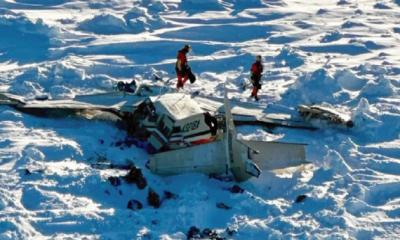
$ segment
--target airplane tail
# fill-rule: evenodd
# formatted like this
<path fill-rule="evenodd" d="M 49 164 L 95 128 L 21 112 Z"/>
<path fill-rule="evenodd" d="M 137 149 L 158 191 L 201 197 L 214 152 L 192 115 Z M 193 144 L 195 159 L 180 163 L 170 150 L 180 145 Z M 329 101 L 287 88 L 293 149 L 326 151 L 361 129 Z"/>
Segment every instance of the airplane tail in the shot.
<path fill-rule="evenodd" d="M 226 129 L 225 136 L 225 145 L 227 164 L 226 163 L 227 168 L 231 171 L 237 181 L 242 181 L 246 180 L 252 177 L 259 177 L 261 171 L 257 164 L 249 159 L 249 151 L 254 150 L 236 138 L 236 131 L 227 94 L 227 90 L 225 85 L 224 104 Z"/>

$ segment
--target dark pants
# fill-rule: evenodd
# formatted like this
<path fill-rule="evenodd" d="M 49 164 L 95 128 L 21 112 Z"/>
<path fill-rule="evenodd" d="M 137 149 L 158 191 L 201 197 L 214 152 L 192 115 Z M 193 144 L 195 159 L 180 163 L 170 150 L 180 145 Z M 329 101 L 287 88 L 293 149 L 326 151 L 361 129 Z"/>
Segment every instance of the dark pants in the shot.
<path fill-rule="evenodd" d="M 184 85 L 188 79 L 188 71 L 187 73 L 186 69 L 182 69 L 182 71 L 178 71 L 180 70 L 178 68 L 174 69 L 176 70 L 178 81 L 176 86 L 179 90 L 179 88 L 183 88 Z"/>
<path fill-rule="evenodd" d="M 183 88 L 184 85 L 188 79 L 189 79 L 191 83 L 194 83 L 196 81 L 196 77 L 192 72 L 190 67 L 187 67 L 181 70 L 180 72 L 178 68 L 175 69 L 177 74 L 178 81 L 177 84 L 177 88 Z"/>
<path fill-rule="evenodd" d="M 251 96 L 255 97 L 259 97 L 256 95 L 258 94 L 258 90 L 261 89 L 261 75 L 257 76 L 258 75 L 253 75 L 251 76 L 251 80 L 253 87 L 253 88 Z"/>

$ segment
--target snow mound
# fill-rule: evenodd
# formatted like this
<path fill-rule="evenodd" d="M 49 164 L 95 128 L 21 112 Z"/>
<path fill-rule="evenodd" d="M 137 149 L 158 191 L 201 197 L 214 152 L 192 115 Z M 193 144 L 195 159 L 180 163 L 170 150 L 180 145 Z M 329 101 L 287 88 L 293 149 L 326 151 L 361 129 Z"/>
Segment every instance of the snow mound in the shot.
<path fill-rule="evenodd" d="M 283 48 L 282 48 L 280 52 L 277 56 L 274 57 L 275 65 L 275 66 L 279 67 L 283 67 L 296 68 L 304 64 L 304 62 L 303 57 L 294 50 L 294 49 L 287 46 Z"/>
<path fill-rule="evenodd" d="M 159 10 L 156 9 L 160 7 L 160 11 L 163 11 L 169 8 L 164 8 L 162 4 L 157 4 L 157 1 L 152 1 L 156 5 L 152 5 L 151 12 L 149 12 L 147 8 L 136 6 L 127 12 L 123 17 L 129 27 L 131 32 L 136 33 L 146 31 L 150 31 L 161 27 L 167 25 L 166 21 L 159 15 Z"/>
<path fill-rule="evenodd" d="M 366 85 L 361 91 L 360 95 L 362 96 L 371 98 L 372 97 L 387 97 L 393 95 L 395 92 L 394 88 L 390 81 L 390 80 L 383 76 L 379 76 L 377 80 L 369 81 Z"/>
<path fill-rule="evenodd" d="M 335 77 L 342 88 L 347 90 L 356 91 L 361 90 L 364 86 L 366 84 L 367 80 L 357 77 L 352 71 L 345 69 L 346 70 L 341 70 L 336 72 L 335 75 Z"/>
<path fill-rule="evenodd" d="M 44 94 L 44 89 L 39 83 L 31 81 L 27 81 L 19 82 L 19 81 L 13 83 L 10 88 L 10 92 L 11 92 L 18 95 L 24 96 L 28 99 L 33 99 L 37 96 L 40 96 Z"/>
<path fill-rule="evenodd" d="M 22 62 L 30 62 L 45 59 L 48 53 L 48 49 L 57 42 L 57 37 L 60 32 L 59 28 L 50 27 L 47 25 L 40 19 L 34 22 L 27 18 L 25 14 L 21 13 L 17 13 L 6 9 L 0 8 L 0 61 L 12 60 Z"/>
<path fill-rule="evenodd" d="M 326 156 L 325 156 L 323 160 L 324 168 L 327 169 L 332 170 L 337 174 L 342 175 L 342 176 L 352 171 L 352 168 L 348 165 L 344 159 L 337 151 L 333 150 L 328 150 L 328 152 Z"/>
<path fill-rule="evenodd" d="M 365 24 L 361 23 L 362 22 L 350 21 L 351 20 L 347 21 L 344 23 L 343 23 L 341 27 L 344 29 L 352 28 L 361 27 L 365 27 Z"/>
<path fill-rule="evenodd" d="M 156 29 L 166 25 L 166 21 L 159 15 L 160 12 L 169 8 L 166 5 L 159 1 L 149 1 L 151 6 L 150 10 L 155 13 L 151 15 L 146 7 L 135 6 L 125 14 L 121 18 L 119 15 L 108 13 L 103 13 L 95 16 L 80 23 L 78 27 L 79 30 L 90 32 L 97 34 L 110 35 L 116 34 L 135 33 L 139 33 L 144 31 L 148 31 Z"/>
<path fill-rule="evenodd" d="M 92 87 L 97 85 L 97 82 L 89 81 L 86 75 L 85 69 L 79 66 L 63 61 L 41 65 L 28 68 L 16 77 L 9 89 L 10 92 L 18 95 L 23 95 L 32 98 L 39 96 L 45 95 L 48 93 L 58 99 L 65 97 L 69 98 L 73 96 L 72 92 L 67 88 L 79 88 Z"/>
<path fill-rule="evenodd" d="M 163 12 L 169 9 L 169 7 L 161 0 L 143 0 L 143 5 L 145 5 L 148 10 L 152 12 L 157 13 Z"/>
<path fill-rule="evenodd" d="M 108 75 L 104 74 L 93 74 L 95 75 L 88 76 L 88 78 L 87 82 L 93 82 L 98 88 L 110 90 L 113 89 L 116 85 L 118 81 L 117 79 L 113 78 Z"/>
<path fill-rule="evenodd" d="M 72 99 L 75 95 L 71 89 L 64 86 L 58 85 L 57 85 L 50 87 L 50 90 L 49 90 L 51 98 L 54 99 Z"/>
<path fill-rule="evenodd" d="M 334 103 L 341 102 L 348 99 L 348 96 L 341 92 L 341 87 L 333 76 L 332 76 L 324 69 L 319 69 L 310 74 L 306 74 L 300 77 L 294 85 L 289 88 L 283 97 L 284 101 L 307 104 L 313 103 L 328 102 Z"/>
<path fill-rule="evenodd" d="M 337 31 L 334 31 L 330 32 L 323 37 L 320 42 L 322 43 L 326 43 L 335 41 L 340 40 L 343 36 L 340 32 L 336 30 Z"/>
<path fill-rule="evenodd" d="M 123 18 L 113 14 L 99 14 L 101 15 L 97 15 L 90 19 L 84 21 L 80 23 L 78 29 L 85 31 L 92 32 L 98 34 L 104 34 L 106 35 L 126 33 L 129 32 L 128 25 L 127 27 L 126 23 Z"/>
<path fill-rule="evenodd" d="M 337 5 L 348 5 L 351 3 L 349 1 L 345 0 L 339 0 L 337 3 Z"/>
<path fill-rule="evenodd" d="M 376 9 L 391 9 L 391 7 L 387 6 L 385 3 L 379 2 L 375 4 L 374 7 Z"/>
<path fill-rule="evenodd" d="M 67 0 L 43 0 L 39 1 L 41 5 L 46 6 L 54 6 L 63 4 L 67 2 Z M 38 4 L 38 1 L 36 0 L 16 0 L 14 1 L 18 3 L 31 4 Z"/>
<path fill-rule="evenodd" d="M 186 10 L 191 13 L 197 12 L 210 11 L 217 11 L 224 10 L 225 8 L 223 4 L 223 1 L 219 0 L 182 0 L 180 6 L 181 10 Z"/>
<path fill-rule="evenodd" d="M 369 102 L 366 98 L 361 98 L 358 104 L 352 113 L 352 119 L 356 126 L 359 126 L 358 130 L 363 132 L 366 136 L 371 136 L 375 135 L 375 131 L 378 126 L 382 125 L 382 122 L 377 119 L 376 118 L 371 106 Z"/>
<path fill-rule="evenodd" d="M 360 74 L 364 75 L 368 75 L 379 76 L 384 75 L 388 73 L 388 71 L 386 67 L 381 65 L 377 65 L 369 63 L 365 63 L 360 65 L 355 68 L 359 73 Z"/>
<path fill-rule="evenodd" d="M 238 10 L 246 8 L 257 8 L 269 6 L 283 6 L 286 4 L 281 0 L 271 0 L 267 1 L 261 0 L 249 0 L 245 1 L 239 0 L 226 0 L 223 2 L 231 4 L 233 8 Z"/>
<path fill-rule="evenodd" d="M 363 54 L 368 53 L 370 52 L 368 48 L 365 45 L 357 43 L 350 43 L 348 44 L 331 44 L 315 45 L 311 45 L 301 46 L 300 49 L 307 52 L 322 53 L 337 53 L 351 55 L 359 55 Z"/>

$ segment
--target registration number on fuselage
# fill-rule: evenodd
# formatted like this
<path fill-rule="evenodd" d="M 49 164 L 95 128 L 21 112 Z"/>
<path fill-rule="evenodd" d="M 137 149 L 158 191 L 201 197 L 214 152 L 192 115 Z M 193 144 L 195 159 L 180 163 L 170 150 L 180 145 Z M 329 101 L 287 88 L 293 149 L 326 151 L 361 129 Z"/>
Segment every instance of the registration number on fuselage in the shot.
<path fill-rule="evenodd" d="M 190 122 L 185 124 L 182 128 L 182 132 L 188 132 L 194 130 L 198 128 L 200 124 L 200 120 L 195 120 L 197 121 Z"/>

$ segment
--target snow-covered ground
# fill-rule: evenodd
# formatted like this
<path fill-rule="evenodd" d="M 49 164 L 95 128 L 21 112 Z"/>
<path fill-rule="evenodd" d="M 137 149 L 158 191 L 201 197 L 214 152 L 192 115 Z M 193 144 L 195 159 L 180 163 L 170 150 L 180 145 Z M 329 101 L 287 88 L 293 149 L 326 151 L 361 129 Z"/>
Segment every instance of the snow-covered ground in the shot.
<path fill-rule="evenodd" d="M 239 184 L 245 191 L 236 195 L 228 190 L 236 183 L 220 181 L 196 174 L 164 178 L 151 174 L 145 167 L 147 155 L 141 148 L 120 146 L 117 142 L 125 137 L 125 133 L 108 122 L 73 119 L 43 119 L 20 113 L 8 107 L 0 107 L 0 239 L 185 239 L 191 225 L 203 230 L 208 227 L 227 239 L 398 239 L 400 229 L 400 0 L 141 0 L 1 0 L 0 8 L 0 89 L 30 98 L 45 94 L 55 99 L 71 98 L 75 95 L 111 90 L 117 81 L 128 81 L 135 75 L 148 81 L 154 72 L 162 75 L 171 88 L 175 85 L 174 64 L 177 50 L 188 43 L 194 48 L 189 60 L 199 79 L 195 84 L 186 86 L 186 91 L 201 91 L 203 95 L 223 96 L 223 83 L 227 83 L 231 98 L 249 102 L 250 89 L 242 90 L 241 85 L 249 76 L 248 71 L 255 55 L 262 54 L 266 71 L 259 104 L 279 104 L 293 107 L 303 103 L 326 103 L 351 113 L 356 127 L 350 130 L 332 127 L 313 131 L 276 129 L 273 134 L 256 127 L 240 127 L 240 137 L 268 140 L 272 139 L 307 143 L 307 158 L 314 164 L 290 173 L 263 173 L 262 177 Z M 93 168 L 91 164 L 99 160 L 119 164 L 129 162 L 141 167 L 149 185 L 143 190 L 125 182 L 116 187 L 110 184 L 108 177 L 126 175 L 126 170 Z M 146 198 L 150 187 L 162 197 L 165 190 L 177 195 L 171 199 L 165 199 L 158 210 L 148 205 Z M 128 200 L 139 200 L 144 208 L 135 211 L 127 208 Z M 294 202 L 299 195 L 307 195 L 306 199 L 299 203 Z M 216 208 L 218 203 L 223 203 L 231 209 Z"/>

